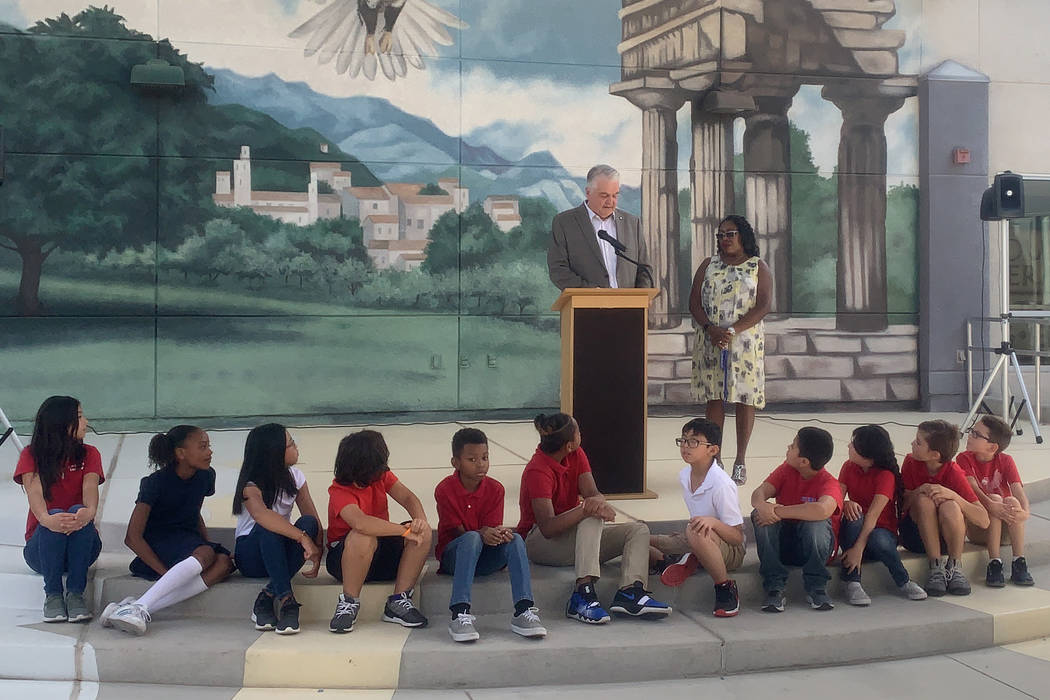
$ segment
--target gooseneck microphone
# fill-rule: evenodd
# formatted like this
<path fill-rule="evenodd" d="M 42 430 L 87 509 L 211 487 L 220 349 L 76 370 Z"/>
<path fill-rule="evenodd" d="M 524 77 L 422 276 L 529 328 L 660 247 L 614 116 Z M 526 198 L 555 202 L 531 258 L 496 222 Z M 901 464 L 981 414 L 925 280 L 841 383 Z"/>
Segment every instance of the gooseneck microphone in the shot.
<path fill-rule="evenodd" d="M 626 246 L 604 230 L 598 230 L 597 236 L 608 243 L 612 246 L 617 256 L 626 260 L 642 270 L 648 278 L 651 287 L 656 287 L 655 282 L 649 265 L 637 261 L 626 255 Z"/>

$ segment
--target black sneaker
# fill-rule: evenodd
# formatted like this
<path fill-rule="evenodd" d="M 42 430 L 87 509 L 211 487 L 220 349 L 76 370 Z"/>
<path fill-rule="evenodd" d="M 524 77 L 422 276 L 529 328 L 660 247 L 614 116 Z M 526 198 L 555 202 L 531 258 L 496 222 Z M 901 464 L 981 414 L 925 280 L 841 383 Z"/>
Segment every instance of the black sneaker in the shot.
<path fill-rule="evenodd" d="M 650 615 L 669 615 L 672 608 L 666 604 L 652 598 L 650 592 L 645 590 L 639 583 L 617 591 L 610 608 L 611 612 L 633 616 Z"/>
<path fill-rule="evenodd" d="M 739 597 L 736 582 L 731 579 L 714 586 L 715 594 L 715 601 L 713 613 L 716 617 L 728 617 L 737 616 L 739 609 Z"/>
<path fill-rule="evenodd" d="M 353 598 L 344 593 L 340 593 L 334 615 L 331 620 L 329 630 L 334 633 L 347 633 L 353 630 L 360 608 L 360 601 Z"/>
<path fill-rule="evenodd" d="M 392 600 L 388 598 L 384 610 L 382 621 L 396 623 L 409 628 L 425 627 L 428 623 L 427 618 L 415 607 L 409 593 L 402 593 Z"/>
<path fill-rule="evenodd" d="M 989 560 L 986 571 L 986 585 L 990 587 L 1001 588 L 1005 586 L 1005 581 L 1003 569 L 1003 562 L 997 559 Z"/>
<path fill-rule="evenodd" d="M 767 592 L 762 608 L 762 612 L 773 613 L 782 613 L 785 609 L 785 596 L 781 590 L 772 590 Z"/>
<path fill-rule="evenodd" d="M 280 600 L 274 599 L 274 609 L 276 616 L 275 630 L 278 635 L 287 635 L 296 634 L 300 631 L 299 622 L 299 610 L 301 606 L 291 593 L 288 596 Z"/>
<path fill-rule="evenodd" d="M 276 626 L 277 620 L 274 610 L 274 602 L 273 597 L 269 592 L 264 589 L 258 595 L 254 603 L 251 618 L 256 630 L 265 631 L 273 630 Z"/>
<path fill-rule="evenodd" d="M 1028 571 L 1027 565 L 1025 557 L 1021 556 L 1013 560 L 1012 567 L 1011 582 L 1016 585 L 1025 586 L 1030 586 L 1034 585 L 1034 581 Z"/>

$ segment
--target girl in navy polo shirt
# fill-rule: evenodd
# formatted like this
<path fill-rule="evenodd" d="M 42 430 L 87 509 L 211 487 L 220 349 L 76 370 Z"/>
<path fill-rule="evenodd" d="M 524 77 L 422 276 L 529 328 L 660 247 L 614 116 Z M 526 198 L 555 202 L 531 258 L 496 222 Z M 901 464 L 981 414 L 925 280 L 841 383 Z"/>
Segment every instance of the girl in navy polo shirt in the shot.
<path fill-rule="evenodd" d="M 154 435 L 147 449 L 153 473 L 142 478 L 136 503 L 127 528 L 125 543 L 137 556 L 129 566 L 132 575 L 156 581 L 139 599 L 127 598 L 119 603 L 110 603 L 100 616 L 100 624 L 138 635 L 144 634 L 153 613 L 199 594 L 228 576 L 234 570 L 230 552 L 220 544 L 208 540 L 208 532 L 201 513 L 204 498 L 214 494 L 216 474 L 211 466 L 212 452 L 208 434 L 197 426 L 179 425 L 166 432 Z"/>
<path fill-rule="evenodd" d="M 82 442 L 88 426 L 80 402 L 70 396 L 52 396 L 44 401 L 37 413 L 31 443 L 20 454 L 13 479 L 24 487 L 29 502 L 24 557 L 31 570 L 43 575 L 45 597 L 43 616 L 44 622 L 80 622 L 93 617 L 84 598 L 88 569 L 101 553 L 101 540 L 93 522 L 98 504 L 98 487 L 104 480 L 100 455 L 97 449 Z M 63 573 L 67 576 L 63 595 Z"/>

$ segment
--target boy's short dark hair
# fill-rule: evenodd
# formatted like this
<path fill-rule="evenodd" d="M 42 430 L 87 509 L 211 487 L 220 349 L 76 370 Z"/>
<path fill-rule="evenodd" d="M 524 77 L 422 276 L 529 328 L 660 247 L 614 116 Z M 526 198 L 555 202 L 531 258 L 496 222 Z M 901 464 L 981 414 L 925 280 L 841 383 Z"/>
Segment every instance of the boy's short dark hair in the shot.
<path fill-rule="evenodd" d="M 796 441 L 800 457 L 806 458 L 810 463 L 810 467 L 814 470 L 821 470 L 830 460 L 833 454 L 833 439 L 829 432 L 823 429 L 815 427 L 803 427 L 797 432 Z"/>
<path fill-rule="evenodd" d="M 997 444 L 998 448 L 997 452 L 1003 452 L 1009 445 L 1011 441 L 1013 432 L 1008 424 L 999 417 L 991 415 L 984 415 L 978 422 L 984 425 L 988 434 L 989 441 Z"/>
<path fill-rule="evenodd" d="M 717 424 L 705 418 L 695 418 L 686 423 L 682 429 L 682 435 L 690 433 L 703 436 L 707 441 L 720 447 L 722 440 L 722 430 Z"/>
<path fill-rule="evenodd" d="M 959 427 L 944 420 L 939 420 L 924 421 L 919 424 L 917 430 L 923 434 L 929 448 L 940 453 L 940 463 L 944 464 L 953 459 L 958 450 L 960 438 Z"/>
<path fill-rule="evenodd" d="M 462 428 L 455 433 L 452 439 L 451 447 L 453 457 L 459 458 L 465 446 L 469 444 L 475 444 L 488 445 L 487 437 L 483 431 L 475 428 Z"/>

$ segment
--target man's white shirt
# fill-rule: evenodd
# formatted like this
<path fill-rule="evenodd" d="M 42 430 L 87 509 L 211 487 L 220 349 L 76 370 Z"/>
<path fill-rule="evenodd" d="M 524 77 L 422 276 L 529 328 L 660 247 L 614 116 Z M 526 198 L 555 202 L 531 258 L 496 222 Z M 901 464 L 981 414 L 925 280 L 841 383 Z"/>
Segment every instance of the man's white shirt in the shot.
<path fill-rule="evenodd" d="M 617 258 L 613 246 L 596 235 L 599 230 L 604 230 L 613 238 L 618 240 L 616 228 L 616 216 L 615 212 L 607 219 L 603 220 L 585 203 L 589 216 L 609 277 L 610 288 L 618 288 L 616 276 Z"/>

